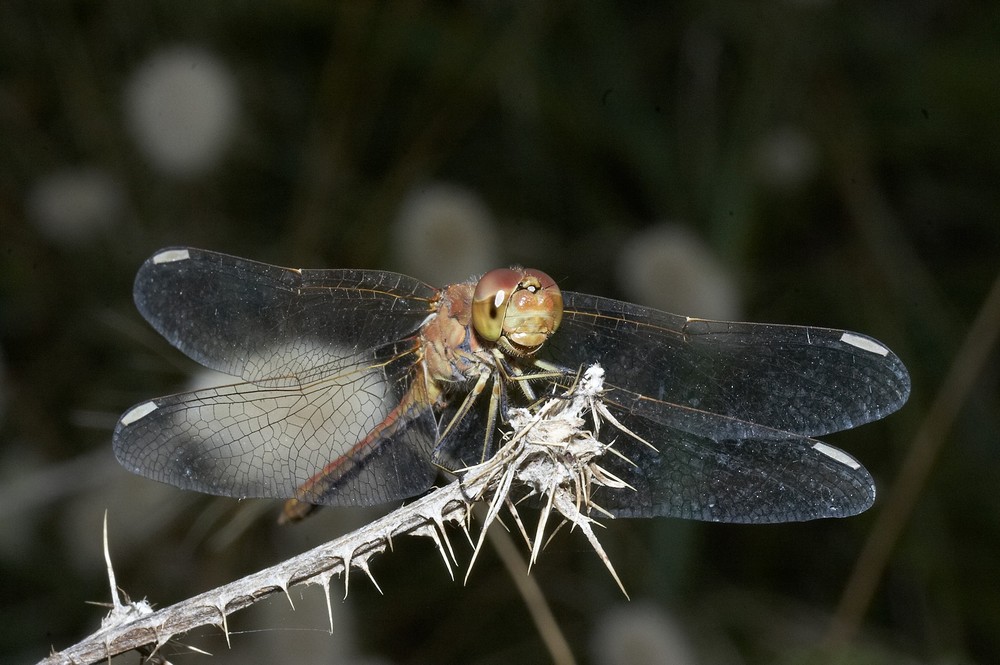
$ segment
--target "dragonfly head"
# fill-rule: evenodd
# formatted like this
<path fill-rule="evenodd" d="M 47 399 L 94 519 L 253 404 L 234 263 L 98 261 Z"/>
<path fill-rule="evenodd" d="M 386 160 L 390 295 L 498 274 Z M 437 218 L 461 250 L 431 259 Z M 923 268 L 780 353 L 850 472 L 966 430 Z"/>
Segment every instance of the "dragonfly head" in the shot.
<path fill-rule="evenodd" d="M 537 269 L 503 268 L 493 270 L 485 274 L 476 285 L 472 307 L 472 320 L 475 331 L 483 339 L 496 343 L 504 353 L 516 356 L 529 356 L 535 353 L 559 326 L 563 311 L 563 302 L 561 292 L 552 278 Z"/>

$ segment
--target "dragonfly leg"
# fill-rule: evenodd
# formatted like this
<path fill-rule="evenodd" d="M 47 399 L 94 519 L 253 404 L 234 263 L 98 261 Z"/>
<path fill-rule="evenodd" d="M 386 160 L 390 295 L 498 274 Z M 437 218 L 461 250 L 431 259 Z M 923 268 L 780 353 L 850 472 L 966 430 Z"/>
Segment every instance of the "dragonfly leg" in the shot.
<path fill-rule="evenodd" d="M 520 388 L 522 393 L 529 403 L 534 402 L 536 398 L 534 391 L 527 381 L 537 377 L 534 375 L 526 375 L 521 368 L 510 364 L 507 359 L 499 349 L 494 348 L 492 351 L 497 369 L 501 377 L 504 382 L 510 381 L 515 382 Z"/>
<path fill-rule="evenodd" d="M 483 391 L 490 376 L 490 372 L 483 372 L 478 377 L 476 382 L 471 390 L 466 396 L 461 405 L 444 430 L 439 437 L 439 441 L 444 440 L 453 429 L 455 425 L 463 419 L 469 412 L 476 399 Z"/>
<path fill-rule="evenodd" d="M 501 388 L 501 382 L 495 380 L 492 386 L 487 418 L 487 422 L 484 433 L 484 438 L 481 455 L 480 463 L 484 462 L 493 455 L 492 445 L 497 417 L 503 396 L 503 392 Z"/>

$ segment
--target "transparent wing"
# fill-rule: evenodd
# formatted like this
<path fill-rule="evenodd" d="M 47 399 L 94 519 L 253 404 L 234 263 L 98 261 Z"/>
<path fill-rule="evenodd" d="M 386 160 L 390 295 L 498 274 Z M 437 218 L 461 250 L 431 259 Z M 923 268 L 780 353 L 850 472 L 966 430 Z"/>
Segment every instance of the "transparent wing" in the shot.
<path fill-rule="evenodd" d="M 605 368 L 608 382 L 646 400 L 646 415 L 661 424 L 686 430 L 685 420 L 709 412 L 729 418 L 726 437 L 741 438 L 741 422 L 761 425 L 793 434 L 815 436 L 858 426 L 893 413 L 908 399 L 910 378 L 901 361 L 884 345 L 862 334 L 823 328 L 691 319 L 615 300 L 564 291 L 566 309 L 561 326 L 543 351 L 548 359 L 572 370 L 597 362 Z M 640 404 L 635 398 L 629 408 Z"/>
<path fill-rule="evenodd" d="M 619 432 L 616 445 L 635 465 L 606 454 L 601 462 L 637 490 L 601 490 L 595 501 L 618 517 L 666 516 L 723 522 L 768 523 L 853 515 L 870 507 L 876 491 L 869 473 L 849 455 L 810 437 L 859 426 L 892 413 L 906 401 L 910 387 L 909 376 L 901 361 L 881 343 L 861 334 L 821 328 L 692 319 L 610 299 L 564 291 L 566 308 L 561 326 L 544 351 L 547 359 L 569 370 L 599 362 L 607 373 L 605 402 L 623 424 L 657 448 L 653 450 Z M 566 386 L 570 373 L 557 381 Z"/>
<path fill-rule="evenodd" d="M 317 379 L 303 381 L 293 376 L 237 384 L 160 398 L 135 406 L 120 419 L 114 435 L 114 450 L 119 461 L 130 471 L 186 489 L 233 497 L 298 498 L 310 503 L 334 505 L 374 505 L 412 496 L 431 486 L 437 471 L 429 462 L 438 431 L 430 404 L 410 404 L 404 409 L 397 409 L 410 381 L 415 348 L 411 342 L 408 350 L 397 344 L 376 353 L 351 354 L 312 370 Z M 325 481 L 303 495 L 296 490 L 323 472 Z M 376 435 L 368 435 L 382 423 Z"/>
<path fill-rule="evenodd" d="M 422 282 L 396 273 L 360 270 L 301 270 L 278 267 L 203 250 L 180 248 L 160 251 L 141 266 L 134 284 L 135 305 L 150 324 L 173 345 L 204 366 L 251 381 L 282 376 L 315 376 L 315 368 L 335 364 L 346 349 L 355 350 L 373 348 L 410 336 L 431 312 L 436 290 Z"/>
<path fill-rule="evenodd" d="M 436 290 L 403 275 L 375 271 L 286 269 L 197 249 L 180 248 L 159 251 L 141 267 L 134 285 L 134 298 L 142 315 L 172 344 L 202 365 L 245 379 L 245 383 L 156 399 L 136 406 L 123 416 L 114 433 L 115 456 L 131 471 L 184 488 L 233 497 L 296 497 L 313 503 L 373 505 L 413 495 L 429 487 L 436 473 L 429 460 L 438 429 L 429 404 L 411 404 L 403 411 L 396 408 L 409 389 L 418 355 L 414 333 L 432 311 Z M 310 482 L 326 469 L 323 483 Z M 307 484 L 307 495 L 295 490 Z"/>
<path fill-rule="evenodd" d="M 605 401 L 613 413 L 635 433 L 656 447 L 656 451 L 624 434 L 616 433 L 615 448 L 632 462 L 607 454 L 600 463 L 636 489 L 600 490 L 595 499 L 598 504 L 620 517 L 643 517 L 664 516 L 720 522 L 753 523 L 773 523 L 855 515 L 871 507 L 875 496 L 874 482 L 865 468 L 844 452 L 813 439 L 709 413 L 692 411 L 681 429 L 643 416 L 643 409 L 623 408 L 617 399 L 622 391 L 612 391 Z M 666 410 L 658 406 L 644 412 L 660 413 Z"/>

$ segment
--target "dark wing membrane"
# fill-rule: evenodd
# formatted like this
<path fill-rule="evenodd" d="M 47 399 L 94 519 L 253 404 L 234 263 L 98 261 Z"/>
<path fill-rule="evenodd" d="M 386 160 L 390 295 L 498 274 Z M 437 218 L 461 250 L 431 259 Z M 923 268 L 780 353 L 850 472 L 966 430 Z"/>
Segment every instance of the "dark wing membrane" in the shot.
<path fill-rule="evenodd" d="M 655 410 L 658 403 L 665 406 L 655 419 L 663 425 L 684 429 L 691 410 L 725 416 L 737 427 L 732 436 L 739 439 L 739 422 L 754 423 L 792 434 L 814 436 L 850 428 L 884 417 L 901 407 L 910 392 L 909 376 L 901 361 L 886 347 L 870 337 L 845 331 L 811 327 L 712 321 L 679 316 L 615 300 L 564 291 L 565 310 L 561 326 L 543 350 L 544 358 L 571 369 L 599 362 L 607 373 L 607 383 L 655 400 L 645 408 Z"/>
<path fill-rule="evenodd" d="M 204 366 L 252 381 L 297 374 L 303 379 L 311 368 L 334 362 L 347 352 L 380 346 L 412 334 L 429 313 L 437 291 L 422 282 L 396 273 L 360 270 L 302 270 L 283 268 L 198 249 L 181 248 L 162 250 L 145 262 L 137 274 L 133 292 L 136 305 L 148 322 L 173 345 Z"/>
<path fill-rule="evenodd" d="M 365 440 L 370 431 L 390 414 L 409 384 L 416 351 L 411 343 L 409 350 L 383 349 L 386 359 L 373 358 L 371 352 L 347 356 L 316 370 L 323 377 L 308 384 L 291 377 L 236 384 L 160 398 L 135 406 L 121 418 L 114 434 L 114 451 L 120 463 L 132 472 L 182 488 L 231 497 L 299 498 L 308 502 L 335 505 L 376 505 L 418 494 L 432 484 L 437 471 L 429 462 L 438 431 L 430 405 L 415 405 L 378 436 Z M 322 485 L 322 494 L 296 495 L 296 490 L 331 464 L 338 461 L 336 483 Z"/>
<path fill-rule="evenodd" d="M 856 515 L 870 507 L 875 499 L 875 485 L 868 471 L 846 453 L 818 441 L 751 426 L 745 437 L 738 439 L 720 438 L 669 428 L 640 417 L 631 417 L 626 421 L 633 432 L 656 446 L 655 450 L 619 432 L 614 447 L 634 464 L 630 464 L 610 453 L 601 457 L 601 465 L 631 485 L 634 489 L 598 489 L 593 498 L 596 504 L 619 517 L 648 517 L 661 516 L 729 523 L 777 523 Z M 610 406 L 617 417 L 624 419 L 626 414 L 616 407 Z M 705 427 L 724 431 L 727 424 L 719 423 L 717 428 Z"/>

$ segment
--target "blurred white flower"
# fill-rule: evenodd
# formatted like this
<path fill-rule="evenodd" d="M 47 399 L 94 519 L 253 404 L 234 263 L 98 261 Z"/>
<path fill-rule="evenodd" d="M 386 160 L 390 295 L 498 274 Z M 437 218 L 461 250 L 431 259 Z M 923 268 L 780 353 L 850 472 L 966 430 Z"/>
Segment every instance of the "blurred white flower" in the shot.
<path fill-rule="evenodd" d="M 696 662 L 691 652 L 691 647 L 681 628 L 671 616 L 655 605 L 638 602 L 609 611 L 601 617 L 592 637 L 593 661 L 599 665 L 688 665 Z"/>
<path fill-rule="evenodd" d="M 105 172 L 95 168 L 65 169 L 42 177 L 34 186 L 28 196 L 27 205 L 28 214 L 40 231 L 51 240 L 66 245 L 73 245 L 85 240 L 112 226 L 120 215 L 123 205 L 123 192 L 118 182 Z"/>
<path fill-rule="evenodd" d="M 814 140 L 799 129 L 792 127 L 785 127 L 774 130 L 762 138 L 756 149 L 756 176 L 762 184 L 778 189 L 793 190 L 803 185 L 813 178 L 817 170 L 819 161 L 818 150 Z"/>
<path fill-rule="evenodd" d="M 141 149 L 160 171 L 179 176 L 193 176 L 204 172 L 216 165 L 234 134 L 238 113 L 237 84 L 231 71 L 212 54 L 198 47 L 176 46 L 153 55 L 134 72 L 126 87 L 124 100 L 129 127 Z"/>
<path fill-rule="evenodd" d="M 739 316 L 739 294 L 733 278 L 705 244 L 691 232 L 682 226 L 671 224 L 661 224 L 636 233 L 625 245 L 618 259 L 618 276 L 623 289 L 630 299 L 638 303 L 678 314 L 717 319 L 733 319 Z"/>
<path fill-rule="evenodd" d="M 425 186 L 412 193 L 401 207 L 392 232 L 393 253 L 401 271 L 424 280 L 435 286 L 442 286 L 467 279 L 497 266 L 499 240 L 492 215 L 480 198 L 470 191 L 455 185 L 440 183 Z"/>

